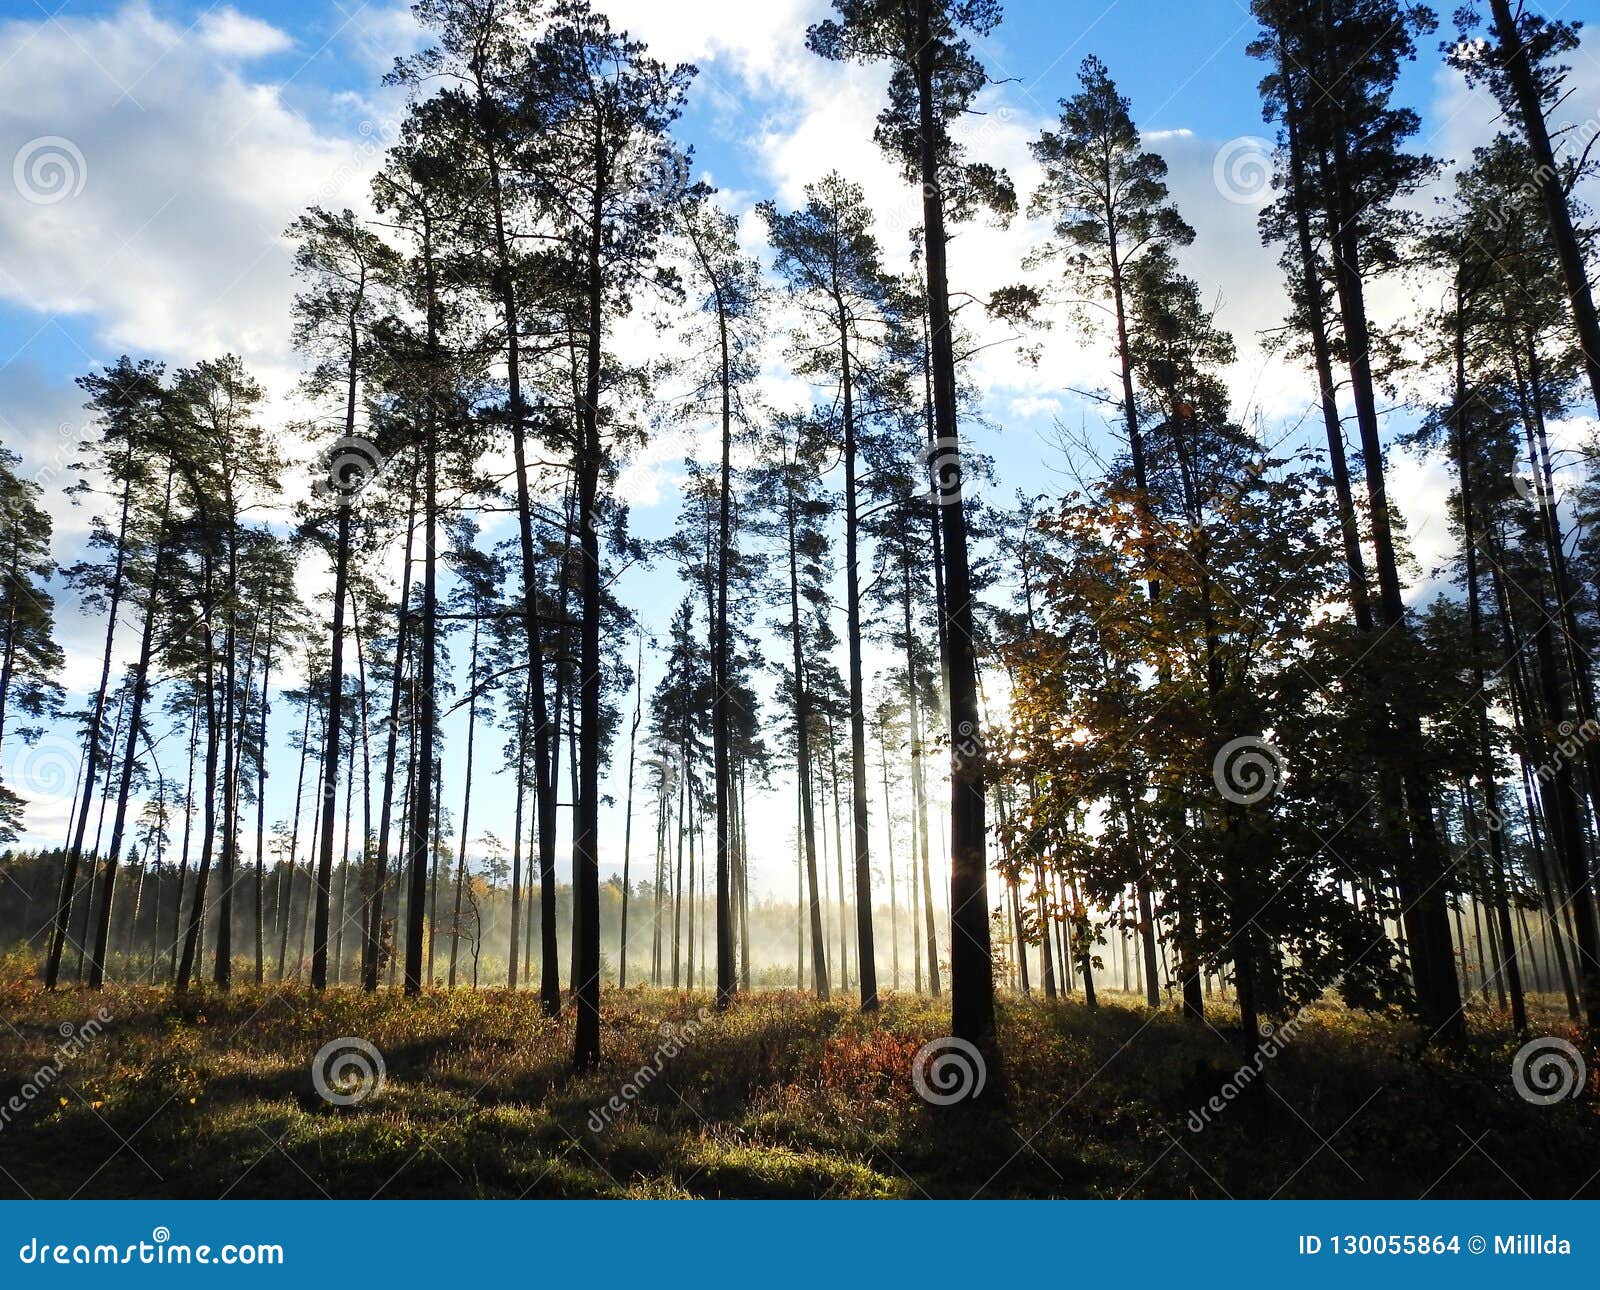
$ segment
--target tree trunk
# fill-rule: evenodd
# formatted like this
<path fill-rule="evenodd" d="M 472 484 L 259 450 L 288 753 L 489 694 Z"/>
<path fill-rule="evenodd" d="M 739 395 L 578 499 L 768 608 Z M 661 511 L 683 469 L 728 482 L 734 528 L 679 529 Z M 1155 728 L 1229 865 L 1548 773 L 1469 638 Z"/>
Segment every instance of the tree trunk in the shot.
<path fill-rule="evenodd" d="M 132 691 L 127 735 L 109 850 L 102 869 L 102 885 L 89 980 L 90 987 L 96 989 L 103 985 L 116 874 L 122 845 L 136 759 L 137 744 L 143 727 L 143 712 L 149 689 L 149 674 L 158 601 L 162 593 L 162 575 L 166 552 L 166 526 L 171 497 L 173 471 L 167 471 L 166 496 L 159 521 L 160 529 L 143 618 L 138 659 L 132 675 Z"/>
<path fill-rule="evenodd" d="M 1496 985 L 1503 978 L 1510 993 L 1514 1028 L 1519 1034 L 1528 1027 L 1522 982 L 1506 894 L 1506 862 L 1503 831 L 1504 818 L 1500 810 L 1490 736 L 1489 700 L 1483 664 L 1482 617 L 1478 586 L 1476 518 L 1467 428 L 1467 398 L 1463 302 L 1458 289 L 1454 339 L 1455 377 L 1454 422 L 1468 605 L 1470 649 L 1473 661 L 1474 694 L 1478 696 L 1476 730 L 1478 777 L 1488 818 L 1491 881 L 1494 895 L 1494 916 L 1498 917 L 1502 960 L 1496 962 Z"/>
<path fill-rule="evenodd" d="M 457 866 L 452 923 L 451 950 L 447 987 L 454 989 L 457 971 L 463 891 L 467 881 L 465 863 L 473 774 L 474 745 L 478 688 L 478 646 L 481 618 L 475 614 L 474 618 L 468 678 L 470 688 L 462 815 L 459 828 Z"/>
<path fill-rule="evenodd" d="M 264 655 L 257 743 L 255 904 L 254 919 L 255 985 L 263 985 L 265 976 L 265 816 L 266 784 L 268 775 L 267 738 L 272 652 L 272 647 L 276 624 L 276 607 L 275 603 L 269 615 Z"/>
<path fill-rule="evenodd" d="M 979 721 L 974 630 L 966 516 L 962 498 L 957 412 L 958 396 L 949 306 L 945 224 L 939 146 L 944 136 L 935 115 L 931 0 L 917 0 L 917 41 L 914 76 L 918 101 L 927 287 L 938 457 L 935 486 L 941 510 L 951 741 L 951 986 L 953 1035 L 992 1051 L 994 1035 L 994 1005 L 987 895 L 984 746 Z"/>
<path fill-rule="evenodd" d="M 812 954 L 812 987 L 819 1000 L 828 1000 L 830 993 L 821 895 L 819 889 L 816 831 L 814 815 L 814 780 L 811 763 L 809 706 L 799 601 L 795 502 L 791 480 L 786 505 L 790 614 L 790 630 L 794 679 L 794 710 L 799 810 L 810 911 L 810 931 Z"/>
<path fill-rule="evenodd" d="M 329 929 L 332 867 L 333 861 L 343 709 L 344 608 L 348 589 L 348 573 L 351 551 L 351 518 L 348 505 L 339 507 L 335 568 L 321 790 L 322 797 L 315 878 L 313 883 L 314 917 L 310 987 L 322 991 L 327 985 L 327 942 Z"/>
<path fill-rule="evenodd" d="M 1491 15 L 1503 58 L 1503 69 L 1516 101 L 1524 135 L 1535 164 L 1534 182 L 1544 206 L 1552 242 L 1567 290 L 1570 310 L 1592 395 L 1600 411 L 1600 325 L 1584 259 L 1573 224 L 1572 214 L 1554 157 L 1540 92 L 1508 0 L 1490 0 Z M 1592 1016 L 1591 1028 L 1600 1023 Z"/>
<path fill-rule="evenodd" d="M 602 451 L 598 422 L 603 334 L 603 289 L 601 259 L 606 189 L 605 139 L 597 133 L 595 144 L 596 173 L 589 224 L 585 393 L 579 415 L 580 436 L 577 471 L 581 580 L 580 708 L 578 786 L 573 844 L 574 896 L 581 939 L 574 956 L 578 969 L 573 1066 L 582 1071 L 596 1066 L 601 1056 L 599 994 L 600 955 L 598 814 L 601 741 L 601 589 L 597 510 Z"/>
<path fill-rule="evenodd" d="M 865 707 L 858 553 L 859 535 L 856 469 L 857 437 L 848 321 L 841 301 L 837 310 L 840 346 L 842 410 L 844 429 L 845 516 L 847 615 L 847 638 L 849 669 L 853 850 L 859 985 L 862 1011 L 871 1012 L 878 1010 L 872 904 L 865 726 Z"/>
<path fill-rule="evenodd" d="M 1336 497 L 1352 610 L 1359 629 L 1369 633 L 1373 627 L 1368 581 L 1346 455 L 1331 356 L 1318 262 L 1311 234 L 1310 213 L 1305 200 L 1292 201 L 1301 270 L 1301 284 Z M 1292 87 L 1280 41 L 1279 65 L 1284 97 L 1284 114 L 1292 190 L 1297 195 L 1305 192 L 1305 164 L 1299 138 L 1300 108 Z"/>
<path fill-rule="evenodd" d="M 630 729 L 628 776 L 625 812 L 625 831 L 619 942 L 618 989 L 626 989 L 628 921 L 631 876 L 630 872 L 631 844 L 637 733 L 642 717 L 642 633 L 640 634 L 636 666 L 636 705 Z"/>
<path fill-rule="evenodd" d="M 702 256 L 708 275 L 712 278 L 717 315 L 720 362 L 720 457 L 716 603 L 710 629 L 712 640 L 712 712 L 717 844 L 715 894 L 716 1007 L 723 1010 L 730 1005 L 736 988 L 732 949 L 729 866 L 732 841 L 733 799 L 730 758 L 731 736 L 728 601 L 731 548 L 731 452 L 732 430 L 730 354 L 726 310 L 719 282 Z"/>
<path fill-rule="evenodd" d="M 59 894 L 52 938 L 46 964 L 45 986 L 52 991 L 57 986 L 62 955 L 68 932 L 70 913 L 75 896 L 86 831 L 98 775 L 103 721 L 122 597 L 127 555 L 126 536 L 131 511 L 133 482 L 131 476 L 124 482 L 107 609 L 107 624 L 103 649 L 101 674 L 92 705 L 86 733 L 82 788 Z"/>
<path fill-rule="evenodd" d="M 202 776 L 204 800 L 201 853 L 197 862 L 195 889 L 191 898 L 190 916 L 174 990 L 181 995 L 186 991 L 200 957 L 206 909 L 206 895 L 215 835 L 216 770 L 219 744 L 214 674 L 215 653 L 211 628 L 211 614 L 214 607 L 213 576 L 209 554 L 202 557 L 204 590 L 204 612 L 203 687 L 206 715 L 206 748 Z"/>
<path fill-rule="evenodd" d="M 1429 791 L 1416 754 L 1421 742 L 1420 721 L 1407 696 L 1390 694 L 1388 700 L 1411 843 L 1409 857 L 1402 857 L 1396 873 L 1419 1004 L 1432 1039 L 1459 1044 L 1466 1034 L 1454 964 L 1444 890 L 1445 861 L 1431 810 Z M 1335 154 L 1332 159 L 1333 223 L 1338 230 L 1334 254 L 1335 282 L 1349 355 L 1352 394 L 1360 430 L 1379 587 L 1379 615 L 1383 629 L 1408 632 L 1394 548 L 1372 372 L 1358 233 L 1359 215 L 1346 183 L 1346 140 L 1341 128 L 1334 131 Z"/>

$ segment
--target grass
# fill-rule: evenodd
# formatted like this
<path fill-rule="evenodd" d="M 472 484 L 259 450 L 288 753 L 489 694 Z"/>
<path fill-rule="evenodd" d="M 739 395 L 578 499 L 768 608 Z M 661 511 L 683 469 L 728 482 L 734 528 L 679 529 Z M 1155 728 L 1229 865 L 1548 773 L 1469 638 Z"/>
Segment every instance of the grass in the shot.
<path fill-rule="evenodd" d="M 757 994 L 714 1016 L 705 997 L 640 989 L 606 994 L 602 1067 L 580 1076 L 569 1071 L 570 1018 L 544 1019 L 533 996 L 499 991 L 403 996 L 245 988 L 174 1001 L 167 992 L 135 986 L 46 994 L 30 979 L 0 980 L 0 1195 L 120 1197 L 1302 1197 L 1600 1197 L 1600 1114 L 1593 1093 L 1580 1100 L 1532 1106 L 1514 1092 L 1509 1073 L 1519 1041 L 1491 1014 L 1474 1015 L 1470 1049 L 1452 1056 L 1423 1050 L 1409 1022 L 1319 1004 L 1258 1077 L 1196 1132 L 1191 1118 L 1241 1064 L 1227 1035 L 1116 996 L 1098 1009 L 1013 1000 L 1000 1004 L 1000 1062 L 980 1107 L 932 1108 L 917 1096 L 908 1074 L 918 1047 L 948 1030 L 947 1012 L 932 1001 L 890 997 L 876 1019 L 792 993 Z M 311 1083 L 311 1058 L 325 1042 L 356 1035 L 377 1045 L 387 1074 L 381 1089 L 353 1106 L 330 1106 Z M 111 1020 L 62 1061 L 63 1025 L 81 1026 L 103 1006 Z M 1575 1036 L 1563 1018 L 1541 1010 L 1535 1033 Z M 623 1087 L 662 1052 L 661 1071 L 627 1098 Z"/>

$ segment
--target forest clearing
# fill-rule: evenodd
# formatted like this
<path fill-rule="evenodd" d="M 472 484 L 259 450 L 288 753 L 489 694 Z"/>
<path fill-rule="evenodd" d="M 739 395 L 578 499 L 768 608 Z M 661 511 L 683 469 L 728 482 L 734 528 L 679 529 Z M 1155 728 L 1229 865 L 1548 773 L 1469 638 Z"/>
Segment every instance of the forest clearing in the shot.
<path fill-rule="evenodd" d="M 1593 1102 L 1529 1105 L 1510 1082 L 1515 1037 L 1491 1015 L 1474 1014 L 1472 1048 L 1457 1056 L 1424 1051 L 1414 1024 L 1316 1004 L 1254 1084 L 1212 1116 L 1203 1109 L 1240 1065 L 1231 1034 L 1189 1028 L 1174 1011 L 1153 1012 L 1112 993 L 1098 1007 L 1004 1000 L 997 1017 L 1004 1098 L 941 1108 L 918 1097 L 908 1076 L 918 1048 L 947 1029 L 936 1002 L 891 996 L 871 1022 L 847 1004 L 820 1004 L 794 991 L 756 994 L 717 1015 L 708 996 L 639 989 L 605 994 L 606 1061 L 589 1074 L 572 1073 L 558 1023 L 541 1017 L 536 996 L 502 991 L 379 995 L 244 988 L 174 1003 L 164 990 L 114 986 L 97 999 L 114 1019 L 65 1069 L 43 1104 L 0 1133 L 0 1175 L 35 1197 L 643 1197 L 868 1198 L 1169 1197 L 1600 1198 L 1600 1119 Z M 60 1025 L 79 1023 L 85 997 L 8 980 L 2 994 L 13 1025 L 0 1039 L 0 1103 L 61 1043 Z M 324 1042 L 347 1034 L 365 1036 L 382 1060 L 351 1079 L 352 1104 L 331 1104 L 313 1090 L 312 1060 Z M 1560 1010 L 1535 998 L 1539 1023 L 1559 1029 Z"/>

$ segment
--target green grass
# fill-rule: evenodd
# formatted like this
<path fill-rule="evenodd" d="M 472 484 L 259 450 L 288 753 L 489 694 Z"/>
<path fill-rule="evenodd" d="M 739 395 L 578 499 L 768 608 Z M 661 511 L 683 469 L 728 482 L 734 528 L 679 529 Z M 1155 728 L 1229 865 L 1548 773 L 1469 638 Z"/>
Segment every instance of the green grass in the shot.
<path fill-rule="evenodd" d="M 974 1197 L 1521 1197 L 1600 1197 L 1600 1117 L 1594 1096 L 1540 1108 L 1516 1096 L 1509 1074 L 1518 1042 L 1492 1014 L 1474 1015 L 1471 1048 L 1456 1056 L 1424 1051 L 1407 1021 L 1319 1004 L 1245 1092 L 1197 1133 L 1185 1123 L 1240 1065 L 1226 1036 L 1119 996 L 1098 1009 L 1013 1000 L 1000 1005 L 1000 1063 L 981 1108 L 930 1108 L 914 1092 L 908 1071 L 919 1045 L 948 1031 L 947 1012 L 932 1001 L 890 997 L 878 1018 L 792 994 L 758 994 L 701 1023 L 622 1112 L 595 1127 L 594 1115 L 663 1046 L 662 1026 L 693 1023 L 709 999 L 645 990 L 606 994 L 603 1066 L 579 1077 L 569 1070 L 570 1018 L 543 1019 L 533 996 L 499 991 L 402 997 L 247 988 L 175 1002 L 167 992 L 133 986 L 46 994 L 30 980 L 0 981 L 0 1104 L 23 1099 L 0 1125 L 0 1195 L 118 1197 Z M 350 1108 L 332 1107 L 314 1092 L 309 1065 L 321 1044 L 351 1034 L 376 1044 L 387 1068 L 383 1090 Z M 31 1100 L 23 1090 L 62 1045 L 62 1024 L 83 1025 L 102 1005 L 113 1019 Z M 1535 1033 L 1575 1035 L 1557 1015 L 1540 1009 Z"/>

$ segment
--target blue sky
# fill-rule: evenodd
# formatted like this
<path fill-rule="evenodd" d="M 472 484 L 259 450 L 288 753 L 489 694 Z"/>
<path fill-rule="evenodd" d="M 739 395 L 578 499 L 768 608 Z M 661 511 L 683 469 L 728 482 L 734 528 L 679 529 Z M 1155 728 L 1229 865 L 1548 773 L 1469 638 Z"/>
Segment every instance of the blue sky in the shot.
<path fill-rule="evenodd" d="M 413 50 L 419 37 L 403 4 L 349 0 L 214 5 L 2 1 L 0 13 L 0 161 L 13 160 L 13 183 L 0 176 L 0 436 L 50 488 L 63 560 L 81 547 L 84 515 L 58 499 L 81 419 L 71 378 L 124 352 L 183 364 L 230 349 L 243 355 L 273 393 L 268 419 L 289 417 L 298 362 L 288 346 L 289 259 L 280 231 L 308 203 L 361 207 L 366 183 L 402 103 L 379 83 L 393 57 Z M 1274 253 L 1258 246 L 1250 168 L 1266 135 L 1255 90 L 1261 68 L 1244 53 L 1254 29 L 1243 0 L 1011 2 L 1001 27 L 979 47 L 997 83 L 966 130 L 972 147 L 1010 168 L 1024 197 L 1031 183 L 1027 141 L 1049 122 L 1085 54 L 1099 54 L 1127 95 L 1149 144 L 1169 159 L 1174 197 L 1200 235 L 1185 259 L 1241 345 L 1232 378 L 1240 415 L 1275 441 L 1301 420 L 1310 402 L 1304 374 L 1262 351 L 1258 333 L 1277 324 L 1283 307 Z M 797 204 L 803 184 L 835 165 L 866 186 L 886 245 L 899 254 L 915 203 L 869 139 L 883 74 L 825 64 L 804 50 L 803 28 L 826 10 L 813 0 L 620 0 L 599 5 L 663 56 L 701 66 L 679 133 L 756 245 L 755 200 Z M 1070 391 L 1108 387 L 1111 357 L 1103 339 L 1058 325 L 1044 336 L 1043 362 L 1030 367 L 1000 344 L 972 369 L 998 433 L 983 437 L 999 466 L 1002 490 L 1047 487 L 1068 464 L 1052 445 L 1057 422 L 1110 453 L 1102 407 Z M 1400 96 L 1422 112 L 1424 147 L 1446 160 L 1463 158 L 1494 129 L 1494 106 L 1442 68 L 1431 40 L 1403 79 Z M 671 530 L 683 457 L 703 447 L 691 432 L 661 439 L 624 474 L 638 530 L 655 537 Z M 951 250 L 956 287 L 977 292 L 1015 279 L 1018 260 L 1040 237 L 1039 225 L 1020 218 L 1008 230 L 964 229 Z M 66 802 L 54 786 L 72 746 L 59 732 L 42 752 L 9 741 L 2 754 L 8 782 L 34 787 L 29 841 L 59 842 Z M 1444 553 L 1444 475 L 1437 463 L 1397 458 L 1393 467 L 1425 575 Z M 782 784 L 751 806 L 771 818 L 755 863 L 758 886 L 790 891 L 790 796 Z M 90 682 L 100 627 L 63 596 L 58 610 L 75 694 Z M 628 573 L 619 590 L 657 632 L 678 593 L 668 569 Z M 69 190 L 58 201 L 28 201 L 18 169 L 38 144 L 66 157 Z M 1576 57 L 1572 120 L 1600 112 L 1600 72 L 1587 48 Z M 507 795 L 489 783 L 474 826 L 509 834 Z M 1374 293 L 1380 317 L 1398 317 L 1414 302 L 1398 287 Z M 606 820 L 607 873 L 620 865 L 621 811 Z M 280 767 L 268 818 L 288 816 L 289 773 Z M 804 393 L 775 369 L 768 391 L 777 402 Z M 1565 17 L 1600 17 L 1600 3 L 1553 5 Z M 447 801 L 459 802 L 459 767 L 447 761 Z M 1404 409 L 1390 415 L 1391 432 L 1408 424 Z"/>

